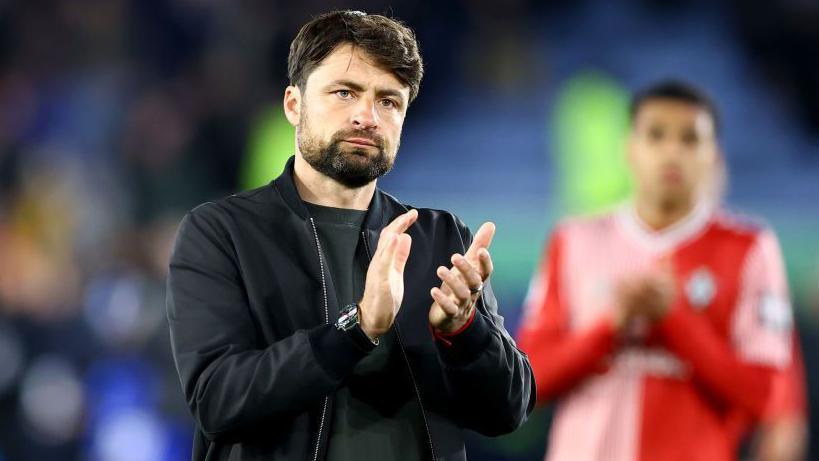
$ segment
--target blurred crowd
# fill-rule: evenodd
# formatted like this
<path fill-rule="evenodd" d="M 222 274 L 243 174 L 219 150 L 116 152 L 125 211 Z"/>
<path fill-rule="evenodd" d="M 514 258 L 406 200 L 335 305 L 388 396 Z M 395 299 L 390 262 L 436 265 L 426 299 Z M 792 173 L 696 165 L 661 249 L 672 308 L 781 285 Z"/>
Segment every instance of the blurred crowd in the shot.
<path fill-rule="evenodd" d="M 408 120 L 429 118 L 457 99 L 483 90 L 526 98 L 528 85 L 546 86 L 556 83 L 548 58 L 533 60 L 555 33 L 540 19 L 555 16 L 570 21 L 607 2 L 578 2 L 572 8 L 555 2 L 425 2 L 418 0 L 375 2 L 164 0 L 0 0 L 0 393 L 0 460 L 180 460 L 189 458 L 192 419 L 188 416 L 170 355 L 164 307 L 164 277 L 176 227 L 182 215 L 196 204 L 254 185 L 242 178 L 259 121 L 277 111 L 286 81 L 286 57 L 291 38 L 308 17 L 336 6 L 396 15 L 417 30 L 428 71 L 417 105 Z M 646 23 L 682 12 L 718 9 L 730 20 L 724 26 L 747 51 L 747 64 L 776 94 L 810 148 L 797 152 L 798 162 L 819 163 L 819 8 L 815 2 L 728 2 L 721 4 L 658 1 L 624 2 L 643 12 Z M 819 274 L 813 273 L 814 298 L 819 307 Z M 279 171 L 272 169 L 261 177 L 274 178 Z M 454 128 L 449 137 L 468 136 Z"/>

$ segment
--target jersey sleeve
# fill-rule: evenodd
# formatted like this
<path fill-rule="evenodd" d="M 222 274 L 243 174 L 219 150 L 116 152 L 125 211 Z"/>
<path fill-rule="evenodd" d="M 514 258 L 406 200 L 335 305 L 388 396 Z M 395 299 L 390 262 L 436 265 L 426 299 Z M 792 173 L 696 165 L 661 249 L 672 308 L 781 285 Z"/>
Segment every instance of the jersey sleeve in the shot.
<path fill-rule="evenodd" d="M 776 240 L 769 231 L 759 234 L 743 263 L 739 300 L 735 309 L 730 342 L 721 337 L 707 320 L 681 305 L 675 305 L 659 324 L 661 336 L 667 347 L 688 363 L 694 378 L 716 397 L 747 412 L 757 418 L 764 416 L 773 385 L 773 378 L 778 371 L 788 365 L 790 358 L 792 316 L 788 300 L 783 265 Z"/>
<path fill-rule="evenodd" d="M 746 362 L 767 365 L 780 369 L 785 368 L 790 362 L 793 319 L 784 266 L 778 242 L 772 231 L 765 230 L 760 233 L 745 262 L 742 275 L 738 302 L 733 321 L 733 343 L 740 357 Z"/>
<path fill-rule="evenodd" d="M 805 385 L 805 377 L 804 364 L 799 343 L 798 335 L 795 330 L 793 336 L 792 357 L 789 366 L 773 375 L 770 393 L 763 417 L 764 422 L 774 422 L 782 419 L 797 418 L 806 418 L 807 399 Z"/>
<path fill-rule="evenodd" d="M 518 333 L 518 343 L 522 350 L 528 354 L 535 378 L 538 401 L 542 403 L 560 396 L 592 373 L 605 369 L 605 358 L 613 351 L 616 337 L 613 323 L 607 318 L 603 318 L 589 327 L 578 331 L 569 330 L 570 311 L 563 292 L 563 272 L 564 231 L 558 230 L 553 234 L 543 258 L 531 282 L 525 305 L 525 314 Z"/>

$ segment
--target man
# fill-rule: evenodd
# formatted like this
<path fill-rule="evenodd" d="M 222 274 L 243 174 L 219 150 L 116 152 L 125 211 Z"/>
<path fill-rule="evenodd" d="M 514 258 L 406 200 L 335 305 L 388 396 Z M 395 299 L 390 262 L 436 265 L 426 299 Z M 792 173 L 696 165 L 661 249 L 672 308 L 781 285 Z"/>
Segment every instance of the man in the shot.
<path fill-rule="evenodd" d="M 626 150 L 635 185 L 633 201 L 621 209 L 598 217 L 570 219 L 557 226 L 528 297 L 527 315 L 520 330 L 519 344 L 529 355 L 536 380 L 538 401 L 560 400 L 549 439 L 548 460 L 736 460 L 737 444 L 749 427 L 763 414 L 776 370 L 786 367 L 790 360 L 791 314 L 784 271 L 776 238 L 769 229 L 719 210 L 713 196 L 722 166 L 717 144 L 718 117 L 711 101 L 699 91 L 682 83 L 664 82 L 637 94 L 631 105 L 632 126 Z"/>
<path fill-rule="evenodd" d="M 491 223 L 484 224 L 473 237 L 464 224 L 448 212 L 407 207 L 376 187 L 376 181 L 393 167 L 407 107 L 417 95 L 423 67 L 412 31 L 394 19 L 345 10 L 321 15 L 304 26 L 291 45 L 289 60 L 290 83 L 284 94 L 284 111 L 296 130 L 296 155 L 271 185 L 196 207 L 182 221 L 170 265 L 167 307 L 174 355 L 184 392 L 197 425 L 192 458 L 199 460 L 427 460 L 465 460 L 463 428 L 489 435 L 508 433 L 523 423 L 534 405 L 533 378 L 528 362 L 505 330 L 489 282 L 493 264 L 488 250 L 495 230 Z"/>

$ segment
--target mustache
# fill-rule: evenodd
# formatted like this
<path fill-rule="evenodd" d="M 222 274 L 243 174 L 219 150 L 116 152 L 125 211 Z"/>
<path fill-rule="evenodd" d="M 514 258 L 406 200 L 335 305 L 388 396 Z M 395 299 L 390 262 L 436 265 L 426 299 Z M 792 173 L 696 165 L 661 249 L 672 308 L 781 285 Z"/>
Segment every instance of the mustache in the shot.
<path fill-rule="evenodd" d="M 335 133 L 332 138 L 333 143 L 338 143 L 349 138 L 363 138 L 372 141 L 380 149 L 384 149 L 385 145 L 385 142 L 383 137 L 374 133 L 357 130 L 347 130 L 341 131 Z"/>

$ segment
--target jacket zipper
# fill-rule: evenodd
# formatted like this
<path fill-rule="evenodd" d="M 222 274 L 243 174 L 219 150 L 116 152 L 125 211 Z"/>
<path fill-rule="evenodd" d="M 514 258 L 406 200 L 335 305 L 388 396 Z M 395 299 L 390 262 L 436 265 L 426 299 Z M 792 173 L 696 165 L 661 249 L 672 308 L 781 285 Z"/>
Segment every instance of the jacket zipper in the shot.
<path fill-rule="evenodd" d="M 437 456 L 434 447 L 431 435 L 419 388 L 415 379 L 414 374 L 407 355 L 404 349 L 397 322 L 395 322 L 394 325 L 398 344 L 408 369 L 415 394 L 417 400 L 420 408 L 429 445 L 430 452 L 433 461 L 437 461 Z M 361 232 L 366 251 L 369 261 L 372 258 L 368 241 L 365 232 Z"/>
<path fill-rule="evenodd" d="M 311 216 L 310 220 L 317 248 L 322 282 L 324 305 L 324 316 L 325 324 L 329 324 L 329 313 L 326 282 L 321 245 L 318 236 L 316 227 L 313 219 Z M 325 396 L 323 404 L 319 428 L 314 454 L 313 461 L 317 461 L 320 447 L 320 444 L 324 427 L 327 409 L 329 401 L 329 396 Z"/>

